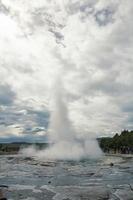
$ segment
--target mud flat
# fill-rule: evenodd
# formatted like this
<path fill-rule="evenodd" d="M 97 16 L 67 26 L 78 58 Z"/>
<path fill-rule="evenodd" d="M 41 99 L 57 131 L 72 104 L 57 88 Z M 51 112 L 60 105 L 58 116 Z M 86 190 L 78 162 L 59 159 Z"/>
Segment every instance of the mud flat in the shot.
<path fill-rule="evenodd" d="M 73 161 L 39 161 L 34 158 L 28 158 L 17 155 L 0 155 L 0 183 L 3 194 L 7 197 L 8 200 L 47 200 L 121 200 L 133 200 L 133 157 L 113 156 L 105 156 L 99 160 L 90 160 L 90 159 L 79 161 L 81 162 Z M 114 164 L 113 166 L 110 166 L 110 162 Z"/>

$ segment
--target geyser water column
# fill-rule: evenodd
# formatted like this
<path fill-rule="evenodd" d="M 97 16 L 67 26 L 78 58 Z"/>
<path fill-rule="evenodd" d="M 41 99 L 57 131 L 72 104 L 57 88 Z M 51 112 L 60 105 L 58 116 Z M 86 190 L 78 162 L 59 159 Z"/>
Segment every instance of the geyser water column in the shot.
<path fill-rule="evenodd" d="M 54 89 L 52 101 L 53 101 L 53 110 L 51 111 L 51 115 L 48 133 L 49 133 L 49 141 L 51 144 L 49 148 L 39 153 L 39 157 L 41 158 L 43 157 L 49 159 L 65 159 L 69 160 L 74 159 L 72 160 L 77 160 L 88 157 L 98 157 L 102 155 L 102 153 L 99 147 L 95 138 L 89 136 L 88 138 L 84 137 L 80 141 L 77 137 L 77 135 L 72 126 L 72 124 L 69 119 L 68 110 L 68 105 L 66 99 L 65 90 L 63 86 L 63 82 L 59 76 L 58 75 L 58 79 L 57 79 L 55 84 L 54 85 Z"/>
<path fill-rule="evenodd" d="M 65 97 L 65 90 L 63 86 L 63 82 L 59 76 L 54 85 L 52 99 L 52 105 L 53 109 L 51 112 L 51 114 L 49 128 L 48 133 L 49 131 L 49 140 L 54 143 L 57 143 L 61 141 L 69 141 L 69 142 L 74 140 L 74 132 L 72 129 L 71 122 L 69 121 L 67 105 Z"/>
<path fill-rule="evenodd" d="M 63 82 L 59 76 L 58 77 L 54 85 L 52 103 L 53 101 L 53 110 L 51 111 L 51 115 L 48 133 L 49 133 L 49 140 L 51 144 L 49 148 L 49 149 L 46 150 L 45 155 L 46 156 L 49 158 L 54 159 L 79 159 L 84 154 L 82 146 L 80 143 L 76 142 L 76 135 L 72 127 L 70 120 L 69 121 L 68 110 L 67 105 L 65 97 L 65 90 L 63 86 Z"/>
<path fill-rule="evenodd" d="M 41 150 L 39 151 L 33 148 L 29 148 L 22 151 L 20 152 L 24 154 L 24 155 L 33 156 L 37 157 L 37 159 L 44 160 L 52 159 L 53 160 L 78 160 L 86 158 L 97 158 L 101 157 L 102 153 L 101 149 L 99 148 L 95 135 L 90 134 L 89 132 L 87 137 L 83 132 L 82 137 L 82 139 L 78 137 L 78 135 L 74 129 L 70 120 L 69 121 L 68 104 L 66 100 L 65 90 L 63 86 L 63 82 L 59 76 L 54 86 L 52 98 L 52 108 L 49 127 L 48 132 L 48 136 L 50 145 L 47 149 Z"/>
<path fill-rule="evenodd" d="M 72 125 L 71 121 L 69 120 L 68 109 L 68 104 L 66 100 L 65 90 L 63 86 L 63 82 L 59 76 L 58 75 L 58 79 L 56 79 L 56 83 L 54 85 L 52 99 L 52 108 L 49 127 L 48 132 L 48 136 L 50 145 L 47 149 L 41 150 L 39 151 L 33 148 L 29 148 L 22 151 L 21 151 L 25 156 L 25 154 L 29 156 L 34 156 L 41 160 L 46 160 L 50 159 L 55 160 L 79 160 L 85 158 L 97 158 L 101 156 L 102 152 L 98 145 L 95 135 L 88 133 L 88 137 L 83 134 L 82 139 L 78 137 L 78 136 Z"/>

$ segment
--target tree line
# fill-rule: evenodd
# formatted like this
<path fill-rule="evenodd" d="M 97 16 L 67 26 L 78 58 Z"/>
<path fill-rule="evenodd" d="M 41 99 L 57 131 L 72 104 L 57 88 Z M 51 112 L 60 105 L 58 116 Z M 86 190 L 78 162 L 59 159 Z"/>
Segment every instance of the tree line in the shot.
<path fill-rule="evenodd" d="M 127 130 L 123 130 L 120 135 L 117 132 L 112 138 L 110 137 L 102 138 L 99 140 L 100 146 L 103 150 L 104 152 L 111 153 L 111 152 L 114 153 L 119 153 L 128 154 L 133 153 L 133 130 L 129 131 Z"/>

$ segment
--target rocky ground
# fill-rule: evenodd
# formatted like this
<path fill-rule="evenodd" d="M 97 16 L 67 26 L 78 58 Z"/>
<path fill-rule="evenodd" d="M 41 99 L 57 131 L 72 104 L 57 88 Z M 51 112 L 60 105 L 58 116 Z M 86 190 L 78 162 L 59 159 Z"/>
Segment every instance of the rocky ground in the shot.
<path fill-rule="evenodd" d="M 0 188 L 2 189 L 2 193 L 6 196 L 8 200 L 74 200 L 133 200 L 133 160 L 132 156 L 105 156 L 99 160 L 84 160 L 79 162 L 73 161 L 39 161 L 33 158 L 28 158 L 16 155 L 17 156 L 0 156 Z M 113 162 L 113 166 L 109 165 Z"/>

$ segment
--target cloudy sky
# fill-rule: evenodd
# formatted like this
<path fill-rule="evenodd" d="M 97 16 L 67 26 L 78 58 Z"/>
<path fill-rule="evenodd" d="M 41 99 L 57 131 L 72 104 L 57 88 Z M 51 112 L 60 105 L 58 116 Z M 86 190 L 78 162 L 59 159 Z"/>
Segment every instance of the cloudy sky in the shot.
<path fill-rule="evenodd" d="M 77 133 L 84 134 L 107 135 L 115 132 L 119 132 L 123 129 L 133 129 L 133 37 L 133 1 L 131 0 L 43 0 L 1 0 L 0 3 L 0 134 L 1 140 L 7 137 L 11 140 L 18 136 L 22 139 L 33 140 L 42 140 L 46 135 L 51 111 L 53 110 L 52 103 L 56 94 L 55 81 L 60 77 L 62 81 L 64 94 L 71 122 Z"/>

